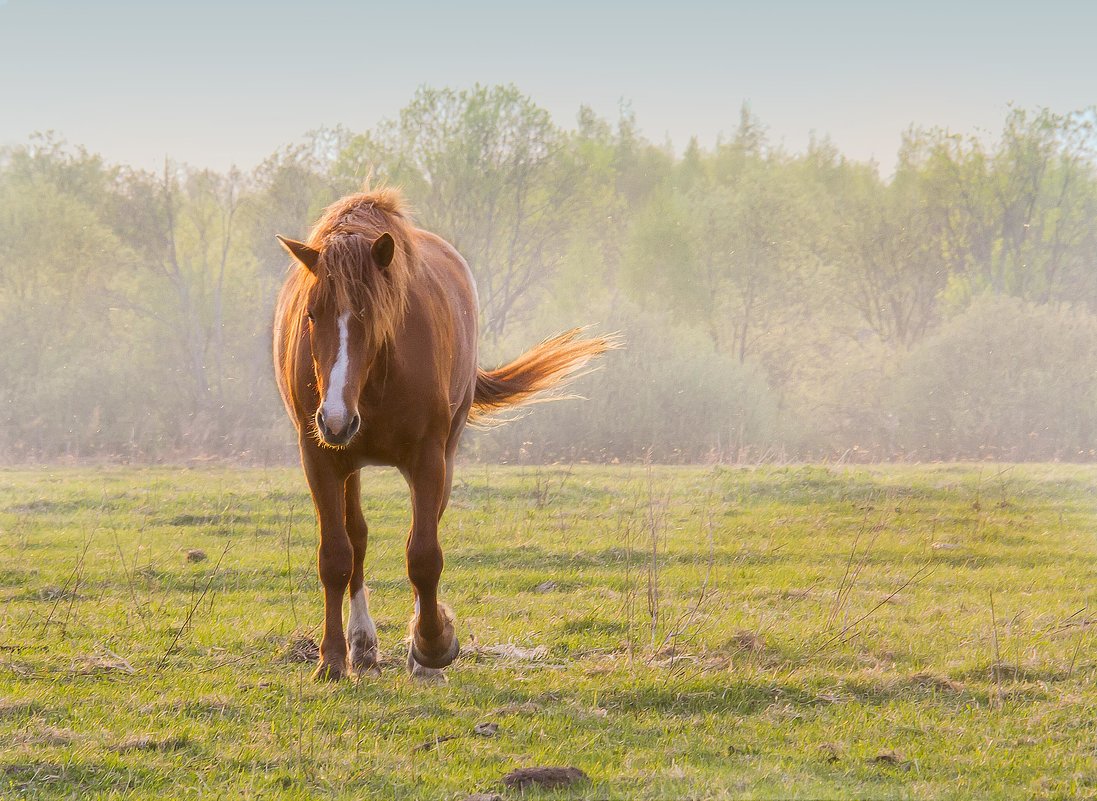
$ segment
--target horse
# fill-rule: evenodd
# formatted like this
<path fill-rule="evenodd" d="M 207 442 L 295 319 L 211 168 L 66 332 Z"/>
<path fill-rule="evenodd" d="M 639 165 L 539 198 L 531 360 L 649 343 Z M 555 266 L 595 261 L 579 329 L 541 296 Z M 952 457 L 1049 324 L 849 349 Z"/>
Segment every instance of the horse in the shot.
<path fill-rule="evenodd" d="M 361 467 L 373 465 L 396 467 L 410 488 L 412 523 L 406 542 L 406 567 L 415 607 L 409 625 L 407 669 L 415 678 L 444 681 L 442 671 L 460 652 L 453 611 L 437 597 L 443 562 L 438 528 L 450 496 L 458 444 L 467 423 L 482 422 L 500 410 L 534 401 L 540 393 L 561 387 L 616 343 L 609 337 L 581 337 L 582 329 L 572 329 L 542 342 L 512 362 L 492 371 L 478 368 L 478 304 L 474 278 L 466 260 L 445 239 L 417 227 L 399 190 L 383 188 L 349 195 L 326 208 L 304 242 L 277 236 L 293 260 L 276 305 L 273 341 L 275 371 L 279 393 L 297 432 L 301 463 L 314 504 L 319 529 L 318 572 L 323 589 L 324 621 L 316 679 L 334 681 L 349 675 L 379 674 L 377 630 L 370 614 L 363 569 L 369 530 L 361 507 Z M 343 600 L 349 591 L 350 603 L 347 631 L 343 633 Z"/>

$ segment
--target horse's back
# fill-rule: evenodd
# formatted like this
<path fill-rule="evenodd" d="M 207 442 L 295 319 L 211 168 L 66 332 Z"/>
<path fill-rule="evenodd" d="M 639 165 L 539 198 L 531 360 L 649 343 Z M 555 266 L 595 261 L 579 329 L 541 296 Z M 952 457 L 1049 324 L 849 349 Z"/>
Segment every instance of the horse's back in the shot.
<path fill-rule="evenodd" d="M 421 281 L 414 282 L 431 297 L 423 304 L 432 311 L 430 324 L 437 329 L 436 333 L 449 348 L 451 403 L 463 401 L 467 393 L 469 401 L 474 388 L 477 365 L 478 309 L 475 282 L 467 262 L 451 244 L 435 234 L 418 229 L 415 232 L 420 257 Z"/>

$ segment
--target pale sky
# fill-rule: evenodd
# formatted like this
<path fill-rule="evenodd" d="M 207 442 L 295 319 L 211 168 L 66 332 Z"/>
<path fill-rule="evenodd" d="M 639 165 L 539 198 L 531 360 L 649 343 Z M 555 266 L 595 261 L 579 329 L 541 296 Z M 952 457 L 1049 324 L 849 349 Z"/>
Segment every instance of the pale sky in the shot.
<path fill-rule="evenodd" d="M 740 104 L 748 101 L 775 141 L 792 150 L 804 149 L 811 134 L 827 135 L 851 158 L 876 160 L 889 171 L 903 130 L 913 123 L 967 133 L 998 132 L 1010 102 L 1028 108 L 1043 106 L 1062 112 L 1097 104 L 1097 2 L 854 1 L 782 2 L 481 2 L 261 2 L 90 0 L 0 0 L 0 145 L 19 144 L 33 132 L 50 130 L 113 161 L 154 169 L 166 156 L 198 166 L 249 168 L 312 128 L 342 125 L 359 132 L 396 115 L 420 85 L 467 87 L 477 83 L 514 83 L 564 126 L 571 126 L 581 103 L 614 120 L 621 101 L 630 103 L 642 132 L 655 142 L 671 141 L 680 152 L 693 134 L 707 147 L 736 126 Z"/>

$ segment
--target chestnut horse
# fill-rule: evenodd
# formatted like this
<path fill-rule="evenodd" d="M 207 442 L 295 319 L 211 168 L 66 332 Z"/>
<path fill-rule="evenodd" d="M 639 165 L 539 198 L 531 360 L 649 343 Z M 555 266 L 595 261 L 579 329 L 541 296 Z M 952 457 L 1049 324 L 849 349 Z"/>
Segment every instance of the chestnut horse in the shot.
<path fill-rule="evenodd" d="M 298 433 L 301 459 L 319 522 L 318 569 L 324 592 L 324 625 L 316 678 L 337 680 L 349 672 L 378 672 L 378 633 L 370 616 L 363 569 L 368 533 L 360 502 L 360 469 L 367 464 L 398 467 L 409 484 L 413 517 L 406 545 L 406 566 L 414 597 L 407 665 L 412 675 L 435 679 L 459 654 L 452 611 L 438 600 L 438 585 L 444 562 L 437 529 L 449 499 L 458 442 L 467 422 L 531 400 L 537 393 L 559 386 L 613 344 L 604 338 L 579 339 L 577 329 L 545 341 L 506 366 L 487 372 L 477 366 L 478 310 L 474 280 L 465 259 L 444 239 L 415 227 L 398 191 L 386 189 L 348 196 L 326 209 L 305 243 L 278 237 L 296 261 L 278 299 L 274 335 L 274 361 L 280 394 Z M 342 605 L 349 588 L 350 610 L 346 636 L 342 626 Z"/>

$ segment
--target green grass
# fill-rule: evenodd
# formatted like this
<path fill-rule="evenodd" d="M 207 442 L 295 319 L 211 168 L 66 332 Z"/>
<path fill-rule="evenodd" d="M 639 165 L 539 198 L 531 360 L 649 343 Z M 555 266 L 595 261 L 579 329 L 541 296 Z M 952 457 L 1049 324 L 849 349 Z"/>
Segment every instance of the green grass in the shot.
<path fill-rule="evenodd" d="M 465 465 L 442 529 L 447 561 L 441 596 L 455 607 L 464 653 L 444 686 L 416 685 L 402 669 L 411 596 L 403 574 L 403 543 L 409 516 L 405 486 L 395 472 L 367 472 L 363 484 L 371 537 L 366 573 L 386 661 L 381 678 L 330 686 L 310 682 L 311 665 L 286 660 L 287 642 L 298 632 L 319 638 L 320 602 L 312 511 L 300 472 L 288 469 L 48 469 L 0 472 L 0 797 L 461 798 L 476 791 L 499 791 L 501 776 L 522 765 L 574 765 L 589 774 L 592 784 L 526 796 L 581 798 L 1017 798 L 1097 795 L 1097 613 L 1097 468 L 1072 466 L 820 468 L 508 467 Z M 494 738 L 472 734 L 483 720 L 500 724 Z M 191 564 L 185 550 L 202 549 L 209 559 Z"/>

